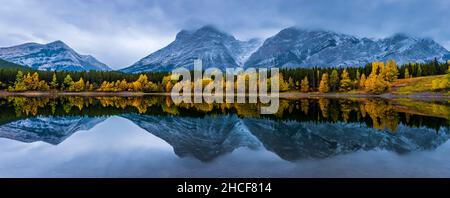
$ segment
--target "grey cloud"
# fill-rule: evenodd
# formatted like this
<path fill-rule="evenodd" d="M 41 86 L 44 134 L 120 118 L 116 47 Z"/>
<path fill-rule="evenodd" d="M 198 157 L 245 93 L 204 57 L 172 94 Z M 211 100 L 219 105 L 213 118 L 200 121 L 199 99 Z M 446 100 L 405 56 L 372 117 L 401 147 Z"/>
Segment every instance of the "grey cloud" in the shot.
<path fill-rule="evenodd" d="M 168 44 L 172 41 L 179 30 L 196 28 L 206 24 L 213 24 L 222 29 L 235 35 L 241 39 L 248 39 L 254 37 L 268 37 L 289 26 L 326 29 L 350 34 L 362 37 L 384 37 L 399 32 L 404 32 L 414 36 L 429 37 L 434 39 L 449 49 L 450 45 L 450 26 L 448 22 L 450 3 L 444 0 L 381 0 L 377 1 L 355 0 L 338 1 L 320 0 L 267 0 L 263 1 L 253 0 L 163 0 L 159 1 L 139 0 L 21 0 L 14 1 L 5 0 L 0 0 L 0 46 L 9 46 L 27 42 L 50 42 L 54 40 L 63 40 L 81 53 L 91 54 L 114 68 L 120 68 L 130 65 L 139 59 Z"/>

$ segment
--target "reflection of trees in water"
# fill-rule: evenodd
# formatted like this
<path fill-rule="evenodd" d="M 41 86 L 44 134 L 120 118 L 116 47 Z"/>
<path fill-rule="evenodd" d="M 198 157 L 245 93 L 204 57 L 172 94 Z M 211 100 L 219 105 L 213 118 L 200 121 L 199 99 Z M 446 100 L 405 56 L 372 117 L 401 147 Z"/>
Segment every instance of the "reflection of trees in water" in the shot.
<path fill-rule="evenodd" d="M 339 101 L 340 105 L 340 109 L 342 114 L 342 118 L 346 123 L 349 119 L 350 113 L 352 110 L 353 109 L 352 102 L 348 100 L 341 100 Z"/>
<path fill-rule="evenodd" d="M 6 99 L 0 99 L 0 105 L 2 112 L 0 115 L 0 119 L 5 120 L 10 120 L 13 114 L 16 118 L 43 115 L 85 115 L 89 116 L 116 115 L 127 113 L 152 114 L 186 116 L 203 116 L 207 114 L 236 114 L 242 117 L 247 117 L 277 119 L 285 119 L 303 121 L 326 122 L 335 122 L 339 121 L 350 122 L 362 122 L 376 129 L 395 131 L 401 122 L 410 126 L 418 127 L 423 125 L 438 128 L 441 126 L 448 126 L 449 122 L 448 119 L 417 115 L 400 108 L 398 104 L 394 105 L 389 100 L 375 99 L 335 99 L 321 98 L 293 100 L 280 100 L 280 104 L 278 112 L 273 115 L 261 115 L 260 111 L 262 104 L 254 104 L 224 103 L 218 104 L 198 103 L 182 103 L 174 104 L 169 96 L 162 97 L 58 97 L 54 98 L 40 97 L 9 97 Z M 422 103 L 415 105 L 416 106 L 421 105 L 422 109 L 429 109 L 442 114 L 443 109 L 448 109 L 447 104 Z"/>
<path fill-rule="evenodd" d="M 301 99 L 301 109 L 304 114 L 308 114 L 309 107 L 310 103 L 309 105 L 309 100 L 307 99 Z"/>
<path fill-rule="evenodd" d="M 35 116 L 38 114 L 38 110 L 45 107 L 49 101 L 49 98 L 35 98 L 15 97 L 9 97 L 8 99 L 8 103 L 13 104 L 17 118 L 23 115 L 25 116 L 29 116 L 30 115 Z"/>
<path fill-rule="evenodd" d="M 322 113 L 322 115 L 324 118 L 328 118 L 329 112 L 329 99 L 324 98 L 320 98 L 319 101 L 320 108 Z"/>
<path fill-rule="evenodd" d="M 360 107 L 364 109 L 371 118 L 373 122 L 373 127 L 379 129 L 388 129 L 391 131 L 395 132 L 399 123 L 399 120 L 398 115 L 396 110 L 395 112 L 393 105 L 386 101 L 382 100 L 379 100 L 369 99 L 362 103 L 365 104 Z"/>

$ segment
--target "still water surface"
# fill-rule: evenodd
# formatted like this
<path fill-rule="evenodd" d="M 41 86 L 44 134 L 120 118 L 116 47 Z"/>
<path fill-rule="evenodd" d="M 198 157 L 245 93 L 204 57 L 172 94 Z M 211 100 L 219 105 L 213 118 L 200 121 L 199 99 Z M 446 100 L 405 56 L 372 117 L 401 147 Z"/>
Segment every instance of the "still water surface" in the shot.
<path fill-rule="evenodd" d="M 10 97 L 0 99 L 0 177 L 450 177 L 449 104 L 445 102 L 423 102 L 407 100 L 388 101 L 379 99 L 336 99 L 314 98 L 282 101 L 280 111 L 274 115 L 263 116 L 258 114 L 260 105 L 242 104 L 223 104 L 175 105 L 167 97 L 146 97 L 130 98 L 108 97 L 85 98 L 81 97 L 59 98 L 34 98 Z"/>

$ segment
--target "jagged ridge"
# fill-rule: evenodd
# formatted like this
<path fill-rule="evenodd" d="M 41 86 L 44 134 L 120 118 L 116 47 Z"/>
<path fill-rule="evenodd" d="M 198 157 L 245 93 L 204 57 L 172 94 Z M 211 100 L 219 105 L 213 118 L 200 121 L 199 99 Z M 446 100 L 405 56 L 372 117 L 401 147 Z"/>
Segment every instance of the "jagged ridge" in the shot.
<path fill-rule="evenodd" d="M 309 30 L 293 27 L 285 29 L 264 41 L 262 45 L 260 41 L 256 39 L 245 42 L 237 40 L 232 36 L 211 26 L 206 26 L 194 31 L 180 31 L 173 43 L 142 59 L 136 63 L 121 71 L 135 73 L 149 71 L 169 71 L 179 67 L 192 68 L 194 59 L 202 58 L 204 68 L 215 67 L 223 69 L 227 67 L 282 67 L 286 68 L 318 66 L 322 67 L 335 66 L 362 66 L 373 61 L 385 61 L 389 59 L 395 59 L 399 65 L 412 62 L 426 62 L 436 58 L 440 61 L 445 61 L 450 58 L 450 52 L 437 43 L 430 39 L 417 38 L 408 36 L 404 34 L 399 34 L 383 39 L 358 38 L 353 36 L 322 30 Z"/>
<path fill-rule="evenodd" d="M 34 69 L 42 70 L 59 71 L 59 70 L 72 71 L 105 70 L 111 70 L 108 66 L 102 63 L 90 55 L 80 55 L 64 43 L 61 41 L 57 41 L 46 44 L 28 43 L 11 47 L 0 48 L 0 58 L 1 58 L 14 63 L 30 67 Z"/>

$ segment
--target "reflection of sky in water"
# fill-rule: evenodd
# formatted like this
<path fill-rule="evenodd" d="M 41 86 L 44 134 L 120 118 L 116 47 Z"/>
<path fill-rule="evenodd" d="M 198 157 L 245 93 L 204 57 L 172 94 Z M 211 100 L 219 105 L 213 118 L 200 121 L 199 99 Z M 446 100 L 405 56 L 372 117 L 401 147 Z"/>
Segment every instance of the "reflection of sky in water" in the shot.
<path fill-rule="evenodd" d="M 129 120 L 118 117 L 111 117 L 88 131 L 79 131 L 60 144 L 56 146 L 41 142 L 27 143 L 6 139 L 0 139 L 0 177 L 7 177 L 335 177 L 450 177 L 450 143 L 448 142 L 442 145 L 435 150 L 414 152 L 400 155 L 386 151 L 359 151 L 349 154 L 336 156 L 326 159 L 301 160 L 296 162 L 290 162 L 283 160 L 276 155 L 263 149 L 259 150 L 252 150 L 245 148 L 236 149 L 230 154 L 226 154 L 206 163 L 190 157 L 180 158 L 174 154 L 172 147 L 162 140 L 142 129 Z"/>

